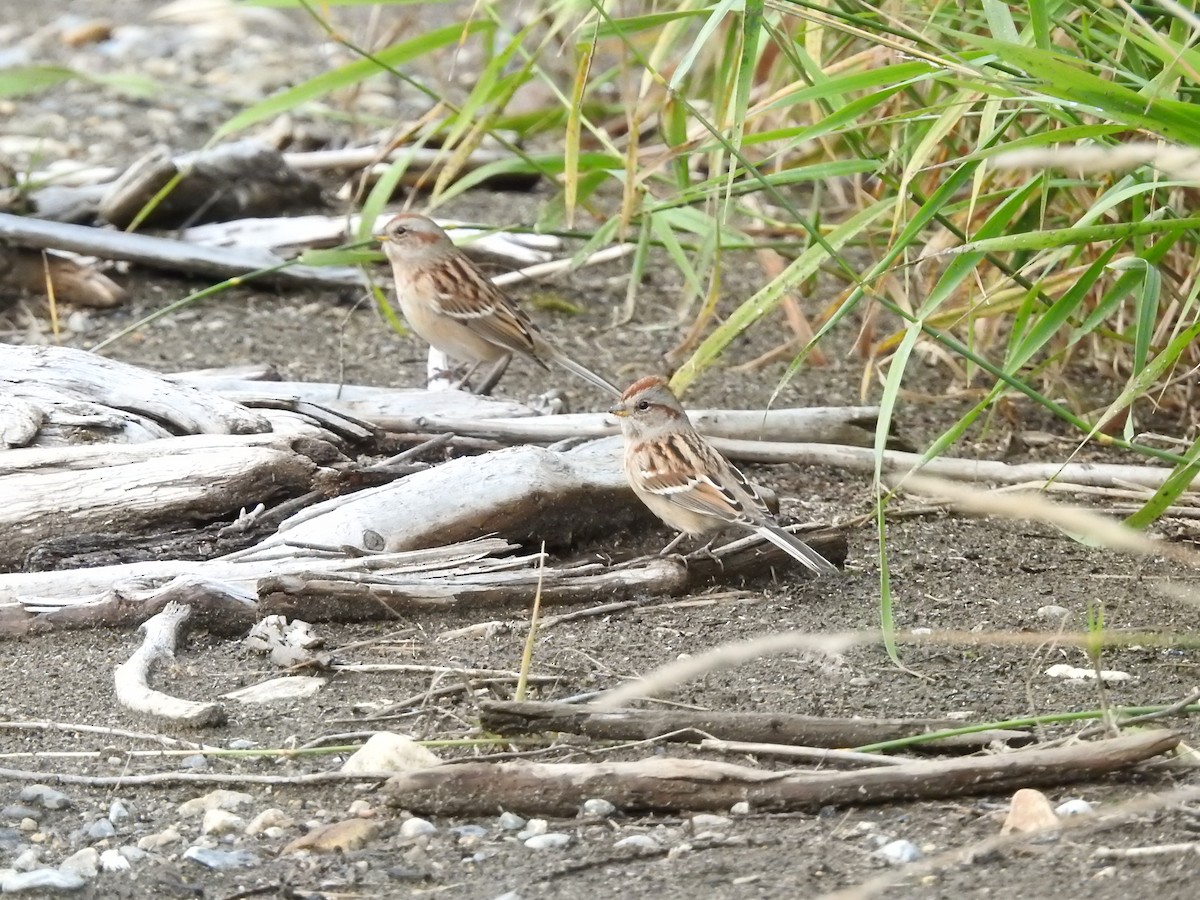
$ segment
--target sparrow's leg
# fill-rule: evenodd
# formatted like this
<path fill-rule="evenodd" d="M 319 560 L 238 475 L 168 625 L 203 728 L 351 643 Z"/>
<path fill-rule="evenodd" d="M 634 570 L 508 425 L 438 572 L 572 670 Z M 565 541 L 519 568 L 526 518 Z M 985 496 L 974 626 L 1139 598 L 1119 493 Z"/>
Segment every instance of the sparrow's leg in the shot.
<path fill-rule="evenodd" d="M 465 373 L 461 368 L 456 371 L 462 373 L 457 382 L 453 387 L 454 390 L 462 390 L 467 388 L 469 381 L 482 363 L 476 362 L 465 369 Z"/>
<path fill-rule="evenodd" d="M 505 372 L 511 360 L 511 354 L 508 354 L 498 359 L 488 373 L 479 387 L 475 392 L 480 395 L 489 395 Z"/>
<path fill-rule="evenodd" d="M 668 556 L 687 536 L 686 532 L 680 532 L 674 539 L 660 551 L 659 556 Z"/>

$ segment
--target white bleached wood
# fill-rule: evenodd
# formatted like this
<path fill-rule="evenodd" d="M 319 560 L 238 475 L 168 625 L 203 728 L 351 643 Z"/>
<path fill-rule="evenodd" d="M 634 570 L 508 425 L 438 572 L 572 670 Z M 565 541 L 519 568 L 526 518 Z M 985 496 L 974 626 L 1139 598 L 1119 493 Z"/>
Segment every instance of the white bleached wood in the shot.
<path fill-rule="evenodd" d="M 138 441 L 178 434 L 246 434 L 271 430 L 263 416 L 232 401 L 189 385 L 175 383 L 145 369 L 72 348 L 0 345 L 0 412 L 0 435 L 27 433 L 28 406 L 41 411 L 42 425 L 31 442 L 53 445 L 77 440 Z"/>
<path fill-rule="evenodd" d="M 256 397 L 274 397 L 282 399 L 299 399 L 318 404 L 374 423 L 385 417 L 419 420 L 427 417 L 448 416 L 458 419 L 523 418 L 539 415 L 538 411 L 514 400 L 480 396 L 464 391 L 433 391 L 416 388 L 391 388 L 323 383 L 258 381 L 226 376 L 222 374 L 180 373 L 166 378 L 214 392 L 232 401 Z"/>
<path fill-rule="evenodd" d="M 282 495 L 306 493 L 320 468 L 309 454 L 319 448 L 310 439 L 271 434 L 250 435 L 198 435 L 163 439 L 146 443 L 73 447 L 14 449 L 0 453 L 0 531 L 6 538 L 0 545 L 0 565 L 18 565 L 28 551 L 44 541 L 75 534 L 141 534 L 156 527 L 173 528 L 183 523 L 217 519 Z"/>
<path fill-rule="evenodd" d="M 116 698 L 121 705 L 138 714 L 153 716 L 183 726 L 199 727 L 221 724 L 227 716 L 220 704 L 189 701 L 174 697 L 153 689 L 149 683 L 150 673 L 157 664 L 174 659 L 177 641 L 191 613 L 190 607 L 177 603 L 169 603 L 163 610 L 144 623 L 145 636 L 142 644 L 134 654 L 114 671 L 114 685 Z"/>
<path fill-rule="evenodd" d="M 369 572 L 381 576 L 409 576 L 442 582 L 472 572 L 528 567 L 532 557 L 496 556 L 517 549 L 509 542 L 493 537 L 451 545 L 401 553 L 358 556 L 293 547 L 281 547 L 276 555 L 264 554 L 248 559 L 243 552 L 205 561 L 164 560 L 56 571 L 0 574 L 0 606 L 16 604 L 35 614 L 105 600 L 114 589 L 132 602 L 147 601 L 173 583 L 217 583 L 225 593 L 243 596 L 252 603 L 258 581 L 263 578 L 308 575 L 315 577 L 350 572 Z"/>
<path fill-rule="evenodd" d="M 597 509 L 612 515 L 623 508 L 634 509 L 639 505 L 630 491 L 621 464 L 622 444 L 613 437 L 561 453 L 531 446 L 508 448 L 481 456 L 458 458 L 391 483 L 323 501 L 281 522 L 278 532 L 248 553 L 253 556 L 272 552 L 282 544 L 311 544 L 352 547 L 370 551 L 397 551 L 473 538 L 483 531 L 510 536 L 564 536 L 595 521 Z"/>
<path fill-rule="evenodd" d="M 1007 463 L 1003 461 L 940 457 L 929 461 L 918 470 L 924 474 L 948 479 L 982 483 L 1008 484 L 1057 482 L 1093 486 L 1142 486 L 1157 490 L 1173 470 L 1165 465 L 1130 465 L 1099 463 Z M 728 439 L 717 439 L 712 442 L 723 453 L 732 458 L 768 464 L 793 463 L 804 465 L 832 465 L 858 472 L 873 472 L 875 464 L 874 451 L 868 448 L 843 446 L 830 446 L 814 443 L 766 442 Z M 885 450 L 883 457 L 883 471 L 890 473 L 905 473 L 914 469 L 921 462 L 921 454 Z M 1200 489 L 1200 475 L 1192 484 Z"/>

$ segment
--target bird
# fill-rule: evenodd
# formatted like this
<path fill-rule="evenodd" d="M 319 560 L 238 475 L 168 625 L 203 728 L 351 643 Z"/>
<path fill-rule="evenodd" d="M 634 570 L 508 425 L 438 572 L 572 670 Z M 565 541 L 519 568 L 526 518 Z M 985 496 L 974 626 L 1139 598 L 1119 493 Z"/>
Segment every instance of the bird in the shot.
<path fill-rule="evenodd" d="M 650 375 L 631 384 L 608 412 L 619 418 L 625 442 L 624 471 L 635 494 L 658 518 L 681 533 L 662 553 L 668 553 L 683 537 L 710 534 L 734 525 L 757 533 L 818 574 L 836 573 L 838 569 L 818 552 L 778 525 L 755 487 L 694 429 L 689 417 L 664 378 Z"/>
<path fill-rule="evenodd" d="M 526 357 L 548 370 L 547 360 L 561 366 L 612 396 L 619 397 L 621 392 L 614 384 L 571 358 L 543 333 L 536 324 L 453 243 L 445 231 L 428 217 L 413 213 L 402 213 L 392 217 L 376 235 L 392 267 L 399 306 L 411 329 L 427 342 L 449 356 L 471 365 L 460 384 L 465 384 L 482 364 L 491 366 L 476 393 L 489 394 L 504 373 L 514 353 Z"/>

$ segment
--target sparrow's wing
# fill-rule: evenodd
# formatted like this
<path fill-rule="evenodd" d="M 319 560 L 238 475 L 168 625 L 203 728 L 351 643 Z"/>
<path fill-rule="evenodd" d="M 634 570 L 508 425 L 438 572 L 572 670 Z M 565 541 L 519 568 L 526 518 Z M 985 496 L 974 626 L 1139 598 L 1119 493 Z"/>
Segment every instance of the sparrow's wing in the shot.
<path fill-rule="evenodd" d="M 715 451 L 694 434 L 677 433 L 641 444 L 634 456 L 634 471 L 643 489 L 668 499 L 685 509 L 698 514 L 714 517 L 729 523 L 750 522 L 760 519 L 751 497 L 740 486 L 741 476 Z"/>
<path fill-rule="evenodd" d="M 467 325 L 483 338 L 514 353 L 529 356 L 540 363 L 536 353 L 536 326 L 516 305 L 467 258 L 457 257 L 446 261 L 445 267 L 436 268 L 427 273 L 433 289 L 432 294 L 440 312 Z"/>

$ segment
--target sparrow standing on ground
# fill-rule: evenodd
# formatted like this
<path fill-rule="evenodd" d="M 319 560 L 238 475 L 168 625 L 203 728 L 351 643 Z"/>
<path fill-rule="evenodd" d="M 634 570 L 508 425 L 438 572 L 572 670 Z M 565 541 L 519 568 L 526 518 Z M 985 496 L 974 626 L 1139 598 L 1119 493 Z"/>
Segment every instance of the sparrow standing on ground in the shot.
<path fill-rule="evenodd" d="M 734 525 L 754 532 L 773 543 L 818 574 L 837 573 L 837 568 L 805 543 L 778 525 L 753 485 L 697 432 L 664 378 L 650 376 L 633 383 L 608 412 L 620 418 L 625 442 L 624 460 L 627 478 L 639 499 L 664 522 L 682 533 L 663 552 L 668 552 L 685 535 L 702 535 Z"/>
<path fill-rule="evenodd" d="M 472 365 L 463 382 L 482 364 L 492 365 L 477 393 L 488 394 L 503 375 L 514 353 L 530 358 L 545 370 L 550 360 L 616 397 L 621 393 L 614 385 L 569 357 L 543 334 L 533 321 L 464 254 L 453 243 L 442 228 L 427 217 L 404 212 L 392 218 L 376 236 L 392 266 L 399 305 L 411 329 L 441 352 Z"/>

